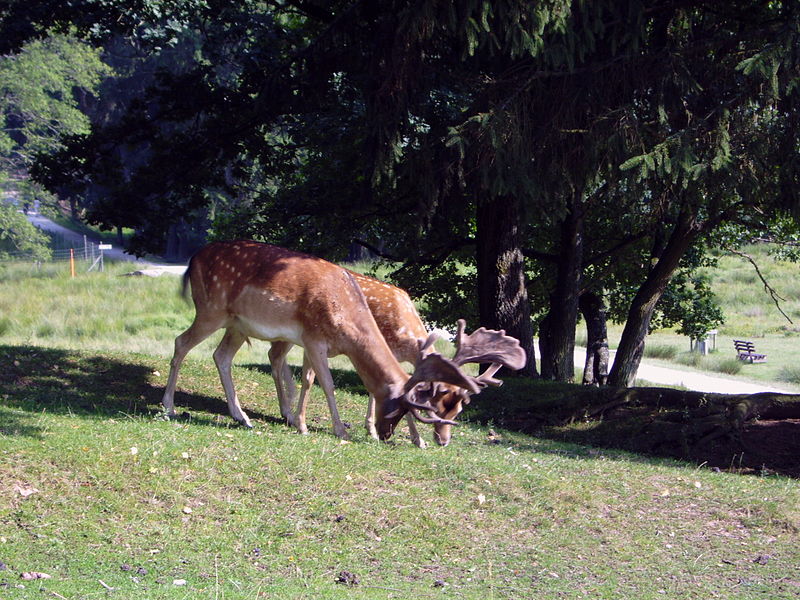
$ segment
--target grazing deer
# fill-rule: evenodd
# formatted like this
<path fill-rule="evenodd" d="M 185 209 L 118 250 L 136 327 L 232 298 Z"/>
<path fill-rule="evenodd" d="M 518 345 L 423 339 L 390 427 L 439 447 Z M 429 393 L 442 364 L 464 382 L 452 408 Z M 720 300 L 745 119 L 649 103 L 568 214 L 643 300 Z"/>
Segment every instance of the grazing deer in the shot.
<path fill-rule="evenodd" d="M 476 394 L 484 382 L 461 371 L 457 363 L 431 352 L 418 361 L 412 376 L 405 372 L 392 354 L 371 313 L 363 293 L 351 272 L 319 258 L 252 241 L 214 242 L 200 250 L 191 260 L 184 276 L 184 291 L 190 281 L 196 314 L 192 325 L 176 339 L 169 377 L 162 401 L 167 415 L 174 416 L 174 393 L 181 364 L 188 351 L 222 327 L 227 331 L 213 354 L 232 417 L 248 427 L 252 425 L 239 404 L 231 377 L 233 356 L 249 337 L 300 345 L 305 349 L 305 360 L 316 373 L 327 399 L 336 435 L 345 439 L 346 431 L 337 411 L 327 357 L 343 354 L 349 358 L 370 394 L 375 397 L 377 432 L 380 439 L 388 440 L 401 417 L 408 411 L 420 422 L 454 425 L 454 421 L 436 416 L 431 400 L 434 394 L 433 382 L 446 383 Z M 291 406 L 285 394 L 279 393 L 282 416 L 292 423 Z M 489 343 L 485 349 L 475 349 L 481 354 L 492 356 L 498 353 Z M 430 338 L 420 348 L 426 350 L 433 342 Z M 512 369 L 518 362 L 519 354 L 512 359 Z M 429 412 L 429 417 L 421 416 L 420 411 Z"/>
<path fill-rule="evenodd" d="M 367 276 L 353 272 L 353 276 L 366 297 L 367 303 L 380 331 L 397 361 L 414 364 L 432 350 L 432 345 L 423 349 L 421 346 L 429 335 L 407 293 L 400 288 Z M 453 361 L 460 365 L 476 361 L 464 353 L 470 344 L 474 347 L 479 343 L 477 338 L 481 337 L 484 344 L 491 343 L 498 351 L 490 368 L 476 379 L 481 387 L 488 385 L 502 385 L 501 381 L 492 377 L 501 366 L 512 366 L 515 360 L 524 362 L 524 352 L 516 339 L 504 335 L 504 332 L 490 332 L 482 328 L 469 336 L 464 336 L 464 322 L 459 320 L 459 331 L 456 339 L 457 349 Z M 470 394 L 462 388 L 446 384 L 436 384 L 431 401 L 435 414 L 444 420 L 454 420 L 470 400 Z M 295 390 L 290 370 L 285 358 L 292 345 L 281 341 L 272 345 L 269 356 L 278 394 L 287 394 L 289 403 L 293 403 Z M 304 359 L 302 381 L 303 385 L 293 422 L 300 432 L 306 433 L 305 412 L 309 389 L 314 380 L 314 371 Z M 446 446 L 451 438 L 451 424 L 437 421 L 434 425 L 434 440 L 440 445 Z M 366 427 L 371 436 L 377 439 L 378 435 L 375 426 L 375 398 L 370 394 L 366 420 Z M 406 418 L 413 444 L 424 449 L 425 443 L 420 436 L 412 414 L 407 414 Z"/>

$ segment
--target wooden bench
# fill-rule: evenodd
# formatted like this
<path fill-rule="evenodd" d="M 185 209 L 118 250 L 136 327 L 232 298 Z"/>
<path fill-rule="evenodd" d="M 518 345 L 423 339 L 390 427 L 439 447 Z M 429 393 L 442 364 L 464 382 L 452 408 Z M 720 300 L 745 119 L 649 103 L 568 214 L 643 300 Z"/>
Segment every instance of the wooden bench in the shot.
<path fill-rule="evenodd" d="M 744 361 L 752 363 L 761 362 L 766 362 L 766 354 L 756 353 L 753 342 L 742 340 L 734 340 L 733 342 L 737 353 L 738 359 Z"/>

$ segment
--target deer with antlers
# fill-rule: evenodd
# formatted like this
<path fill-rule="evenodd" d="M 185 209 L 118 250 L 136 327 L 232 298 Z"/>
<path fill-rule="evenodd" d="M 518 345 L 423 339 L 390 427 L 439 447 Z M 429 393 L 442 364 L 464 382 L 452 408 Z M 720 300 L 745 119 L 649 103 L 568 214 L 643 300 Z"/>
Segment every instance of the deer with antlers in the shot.
<path fill-rule="evenodd" d="M 414 364 L 433 350 L 434 337 L 430 337 L 409 296 L 405 290 L 379 280 L 354 272 L 353 276 L 364 294 L 371 312 L 384 338 L 397 361 Z M 524 353 L 517 340 L 505 335 L 503 331 L 490 331 L 482 328 L 465 336 L 465 322 L 460 319 L 456 343 L 456 353 L 452 360 L 460 366 L 470 362 L 484 362 L 486 356 L 469 354 L 480 346 L 484 349 L 490 345 L 494 350 L 491 366 L 475 379 L 481 388 L 487 385 L 498 386 L 503 383 L 492 376 L 503 366 L 512 366 L 520 360 L 524 361 Z M 444 422 L 454 420 L 470 400 L 470 393 L 463 388 L 436 382 L 430 403 L 433 407 L 435 415 L 444 421 L 434 423 L 434 439 L 438 445 L 446 446 L 451 440 L 451 425 Z M 292 382 L 292 375 L 285 358 L 292 344 L 281 342 L 273 343 L 269 353 L 272 371 L 278 393 L 287 395 L 290 403 L 294 403 L 295 388 Z M 300 432 L 306 433 L 305 414 L 310 388 L 314 380 L 314 372 L 308 361 L 304 360 L 301 392 L 293 422 Z M 370 395 L 365 425 L 370 435 L 377 439 L 378 435 L 375 426 L 375 397 Z M 410 412 L 406 417 L 410 435 L 414 444 L 421 448 L 426 447 L 415 425 L 415 419 Z"/>
<path fill-rule="evenodd" d="M 437 382 L 447 384 L 476 394 L 486 382 L 464 373 L 456 362 L 429 350 L 431 339 L 419 345 L 421 354 L 427 352 L 417 363 L 413 374 L 406 373 L 390 350 L 370 310 L 363 292 L 351 272 L 316 257 L 252 241 L 214 242 L 200 250 L 191 260 L 184 276 L 184 291 L 190 282 L 196 312 L 194 321 L 187 330 L 177 337 L 168 379 L 162 402 L 167 415 L 174 416 L 174 394 L 180 367 L 188 351 L 219 329 L 224 328 L 226 332 L 213 354 L 232 418 L 250 427 L 250 420 L 241 408 L 231 377 L 233 356 L 248 338 L 300 345 L 305 349 L 305 360 L 315 372 L 327 398 L 335 434 L 343 439 L 348 435 L 336 408 L 333 382 L 327 363 L 327 357 L 343 354 L 349 358 L 368 391 L 375 399 L 375 414 L 378 438 L 385 440 L 391 436 L 398 421 L 408 412 L 421 422 L 454 425 L 454 421 L 439 417 L 432 402 Z M 484 347 L 476 347 L 470 351 L 471 355 L 493 358 L 498 352 L 488 340 Z M 287 396 L 279 392 L 281 415 L 291 423 L 295 420 Z M 510 354 L 508 367 L 519 368 L 524 364 L 524 350 Z M 489 359 L 480 362 L 499 362 Z"/>

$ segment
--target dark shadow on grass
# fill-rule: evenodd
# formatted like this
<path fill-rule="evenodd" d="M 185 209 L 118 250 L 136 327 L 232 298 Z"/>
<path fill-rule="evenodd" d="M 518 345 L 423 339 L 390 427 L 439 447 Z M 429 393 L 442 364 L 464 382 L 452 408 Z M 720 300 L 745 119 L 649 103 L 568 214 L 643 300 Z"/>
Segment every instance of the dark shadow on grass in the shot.
<path fill-rule="evenodd" d="M 353 370 L 337 369 L 331 369 L 331 373 L 334 383 L 334 389 L 345 393 L 366 395 L 368 393 L 357 373 Z M 271 375 L 272 371 L 271 366 L 267 363 L 247 363 L 239 366 L 242 368 Z M 297 366 L 290 366 L 294 380 L 299 389 L 299 384 L 302 373 L 301 367 Z M 319 386 L 316 378 L 314 386 Z"/>
<path fill-rule="evenodd" d="M 800 464 L 796 458 L 800 450 L 800 421 L 793 419 L 749 422 L 743 429 L 729 434 L 712 437 L 705 435 L 706 420 L 678 409 L 657 404 L 626 405 L 591 417 L 573 419 L 575 415 L 594 414 L 597 408 L 605 405 L 615 390 L 569 384 L 508 378 L 503 387 L 486 390 L 474 398 L 462 419 L 534 436 L 542 442 L 518 450 L 528 449 L 587 459 L 599 457 L 648 462 L 676 461 L 739 473 L 760 475 L 773 473 L 800 478 Z M 565 445 L 548 445 L 547 440 Z"/>
<path fill-rule="evenodd" d="M 0 345 L 0 411 L 0 433 L 7 435 L 38 436 L 39 428 L 26 424 L 19 412 L 67 414 L 88 418 L 107 418 L 121 415 L 156 417 L 162 413 L 161 401 L 163 387 L 154 385 L 149 381 L 154 366 L 138 362 L 134 359 L 116 359 L 68 350 L 36 347 Z M 205 418 L 199 414 L 191 421 L 201 424 L 230 426 L 231 422 L 224 397 L 214 397 L 177 391 L 176 398 L 176 411 L 204 412 L 219 418 Z M 268 422 L 283 422 L 279 418 L 246 408 L 251 418 Z"/>
<path fill-rule="evenodd" d="M 30 437 L 38 439 L 42 438 L 43 427 L 31 424 L 32 419 L 32 415 L 11 409 L 4 406 L 0 406 L 0 436 L 21 436 Z"/>

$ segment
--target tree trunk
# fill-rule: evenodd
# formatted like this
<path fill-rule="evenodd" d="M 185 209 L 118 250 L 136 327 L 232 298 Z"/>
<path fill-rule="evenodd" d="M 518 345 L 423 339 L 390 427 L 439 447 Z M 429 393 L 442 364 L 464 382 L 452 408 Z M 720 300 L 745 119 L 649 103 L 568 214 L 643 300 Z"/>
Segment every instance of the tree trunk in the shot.
<path fill-rule="evenodd" d="M 653 312 L 683 255 L 700 233 L 701 229 L 691 213 L 683 209 L 663 251 L 633 299 L 608 381 L 611 386 L 629 387 L 633 385 L 644 351 L 645 339 L 649 331 L 649 327 Z"/>
<path fill-rule="evenodd" d="M 476 243 L 478 302 L 480 325 L 493 329 L 504 329 L 507 334 L 518 339 L 527 354 L 527 362 L 521 374 L 533 377 L 537 376 L 530 309 L 525 282 L 524 259 L 520 242 L 520 207 L 518 201 L 512 198 L 502 198 L 480 203 L 477 210 L 477 228 Z"/>
<path fill-rule="evenodd" d="M 579 307 L 586 323 L 587 333 L 587 347 L 583 378 L 583 385 L 607 385 L 609 357 L 605 307 L 602 298 L 594 292 L 584 292 L 579 299 Z"/>
<path fill-rule="evenodd" d="M 540 332 L 541 369 L 543 378 L 572 383 L 574 379 L 574 361 L 575 329 L 578 313 L 578 304 L 583 258 L 583 240 L 584 212 L 580 192 L 574 192 L 570 209 L 561 225 L 561 237 L 559 242 L 556 284 L 554 292 L 550 295 L 550 305 L 547 317 L 543 323 Z"/>

